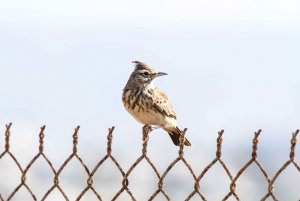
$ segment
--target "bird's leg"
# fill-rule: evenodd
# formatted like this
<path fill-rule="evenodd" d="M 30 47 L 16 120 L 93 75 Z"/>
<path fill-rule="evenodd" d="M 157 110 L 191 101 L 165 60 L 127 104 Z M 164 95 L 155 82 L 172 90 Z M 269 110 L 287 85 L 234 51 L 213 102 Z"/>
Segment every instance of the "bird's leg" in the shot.
<path fill-rule="evenodd" d="M 147 124 L 143 126 L 143 132 L 144 132 L 148 134 L 153 130 L 153 127 L 151 125 L 147 125 Z"/>
<path fill-rule="evenodd" d="M 149 133 L 155 129 L 164 128 L 164 127 L 159 125 L 153 126 L 155 125 L 147 125 L 149 124 L 143 126 L 143 131 Z"/>

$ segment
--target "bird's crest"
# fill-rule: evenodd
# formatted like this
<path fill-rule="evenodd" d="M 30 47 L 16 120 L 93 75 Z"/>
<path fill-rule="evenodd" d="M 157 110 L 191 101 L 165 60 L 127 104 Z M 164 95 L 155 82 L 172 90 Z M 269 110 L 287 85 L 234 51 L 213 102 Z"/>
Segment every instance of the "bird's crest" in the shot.
<path fill-rule="evenodd" d="M 138 61 L 134 61 L 131 63 L 135 64 L 135 71 L 141 70 L 145 70 L 146 69 L 150 71 L 151 72 L 156 72 L 146 64 L 142 62 Z"/>

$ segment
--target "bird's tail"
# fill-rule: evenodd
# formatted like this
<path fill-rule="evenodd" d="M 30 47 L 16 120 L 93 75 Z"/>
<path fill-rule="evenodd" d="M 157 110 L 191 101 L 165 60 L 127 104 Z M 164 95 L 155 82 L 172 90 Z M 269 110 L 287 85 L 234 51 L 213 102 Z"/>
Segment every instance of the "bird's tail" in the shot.
<path fill-rule="evenodd" d="M 178 146 L 180 145 L 180 138 L 181 132 L 179 128 L 177 126 L 176 129 L 175 129 L 171 131 L 169 130 L 167 131 L 170 137 L 175 145 Z M 187 138 L 185 138 L 184 143 L 185 146 L 191 146 L 191 144 Z"/>

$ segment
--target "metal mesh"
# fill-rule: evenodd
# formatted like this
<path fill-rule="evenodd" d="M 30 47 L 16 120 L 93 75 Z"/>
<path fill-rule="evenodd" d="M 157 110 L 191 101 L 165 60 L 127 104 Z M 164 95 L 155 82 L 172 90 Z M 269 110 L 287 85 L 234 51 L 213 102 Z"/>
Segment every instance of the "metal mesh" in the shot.
<path fill-rule="evenodd" d="M 149 200 L 154 200 L 158 194 L 162 194 L 166 201 L 173 199 L 164 189 L 164 180 L 172 168 L 180 161 L 187 167 L 189 174 L 191 174 L 194 180 L 194 189 L 185 200 L 190 200 L 195 196 L 199 197 L 203 201 L 207 200 L 203 193 L 201 191 L 201 183 L 204 176 L 212 167 L 219 163 L 226 173 L 231 182 L 229 187 L 229 191 L 222 200 L 228 200 L 232 198 L 239 201 L 240 199 L 236 189 L 236 182 L 249 166 L 253 164 L 257 166 L 264 177 L 268 184 L 267 194 L 265 194 L 260 200 L 278 200 L 274 191 L 274 183 L 280 174 L 289 166 L 294 166 L 300 174 L 300 169 L 299 165 L 295 160 L 295 148 L 299 131 L 297 129 L 292 135 L 289 159 L 278 170 L 272 178 L 271 178 L 257 158 L 257 149 L 261 130 L 259 130 L 255 133 L 253 141 L 251 159 L 240 169 L 236 175 L 234 176 L 222 159 L 222 138 L 224 130 L 218 132 L 216 157 L 197 175 L 189 163 L 184 156 L 184 149 L 183 142 L 185 133 L 187 129 L 184 129 L 181 134 L 180 144 L 177 158 L 172 162 L 169 165 L 164 172 L 159 172 L 154 164 L 147 155 L 147 147 L 149 139 L 149 134 L 152 129 L 143 129 L 143 141 L 142 154 L 130 167 L 127 171 L 124 170 L 112 154 L 112 143 L 114 127 L 109 129 L 107 139 L 107 153 L 96 165 L 92 170 L 88 168 L 77 152 L 78 137 L 79 125 L 75 130 L 73 136 L 73 150 L 71 154 L 58 169 L 54 168 L 51 162 L 44 153 L 44 134 L 45 126 L 41 127 L 39 135 L 39 151 L 25 168 L 22 167 L 15 156 L 10 150 L 10 130 L 12 123 L 6 125 L 5 138 L 5 149 L 0 155 L 0 160 L 5 156 L 10 157 L 13 161 L 21 173 L 21 181 L 8 196 L 8 198 L 4 198 L 1 194 L 1 188 L 0 191 L 0 201 L 8 200 L 12 200 L 18 191 L 23 187 L 29 192 L 33 200 L 37 200 L 37 197 L 26 181 L 26 175 L 28 171 L 36 161 L 38 159 L 43 157 L 51 169 L 54 175 L 53 184 L 43 196 L 41 200 L 46 200 L 52 192 L 56 189 L 60 192 L 65 200 L 69 201 L 70 199 L 61 186 L 59 180 L 61 173 L 71 160 L 78 160 L 84 169 L 87 175 L 87 185 L 82 191 L 78 193 L 76 200 L 80 200 L 88 191 L 92 191 L 94 193 L 98 200 L 104 200 L 94 187 L 93 182 L 93 177 L 103 163 L 107 160 L 111 160 L 123 177 L 121 184 L 121 188 L 117 191 L 112 200 L 117 200 L 121 194 L 126 193 L 130 196 L 131 200 L 137 200 L 135 196 L 129 188 L 129 181 L 128 177 L 143 160 L 149 164 L 158 179 L 158 187 L 148 199 Z"/>

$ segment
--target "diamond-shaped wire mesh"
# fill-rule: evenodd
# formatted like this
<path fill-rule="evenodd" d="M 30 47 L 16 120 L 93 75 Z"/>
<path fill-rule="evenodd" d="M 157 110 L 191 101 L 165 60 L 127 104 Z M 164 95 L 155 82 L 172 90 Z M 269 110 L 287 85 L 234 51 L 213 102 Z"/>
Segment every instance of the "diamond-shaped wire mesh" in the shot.
<path fill-rule="evenodd" d="M 278 201 L 274 189 L 274 183 L 282 172 L 289 166 L 294 166 L 300 174 L 300 166 L 295 160 L 295 149 L 297 141 L 297 136 L 300 130 L 296 130 L 292 135 L 289 159 L 278 170 L 271 178 L 257 158 L 257 153 L 260 131 L 255 132 L 252 148 L 252 154 L 250 160 L 240 169 L 236 175 L 233 175 L 226 164 L 222 159 L 222 138 L 224 130 L 218 132 L 216 157 L 197 175 L 189 163 L 184 156 L 184 147 L 183 142 L 185 133 L 187 129 L 184 129 L 181 134 L 180 144 L 177 158 L 169 164 L 165 171 L 159 172 L 155 165 L 147 155 L 147 149 L 149 138 L 149 134 L 152 130 L 148 127 L 144 127 L 143 132 L 143 144 L 141 156 L 125 171 L 114 157 L 112 153 L 112 144 L 114 127 L 109 129 L 107 139 L 107 153 L 96 165 L 93 169 L 89 169 L 77 152 L 78 137 L 79 125 L 75 130 L 73 136 L 73 149 L 71 154 L 57 170 L 56 170 L 44 152 L 44 136 L 45 126 L 41 127 L 39 135 L 39 151 L 29 163 L 26 167 L 22 167 L 15 156 L 10 149 L 10 130 L 12 123 L 6 125 L 5 138 L 5 146 L 4 150 L 0 155 L 0 161 L 5 156 L 10 158 L 21 173 L 21 181 L 12 191 L 7 198 L 4 198 L 0 191 L 0 201 L 8 200 L 13 200 L 16 194 L 22 187 L 26 189 L 33 200 L 38 200 L 36 195 L 26 180 L 26 175 L 34 163 L 40 158 L 44 159 L 54 175 L 52 185 L 43 196 L 41 200 L 46 200 L 56 189 L 66 201 L 71 200 L 63 188 L 60 184 L 60 176 L 66 166 L 73 160 L 77 160 L 83 168 L 87 176 L 87 183 L 84 189 L 78 193 L 76 200 L 80 200 L 88 191 L 92 192 L 98 200 L 103 200 L 100 193 L 95 189 L 93 180 L 96 173 L 105 161 L 111 160 L 113 164 L 122 175 L 121 187 L 113 196 L 112 200 L 118 200 L 123 193 L 127 194 L 131 200 L 138 200 L 129 187 L 129 177 L 143 160 L 149 165 L 157 177 L 158 181 L 157 188 L 147 200 L 154 200 L 158 195 L 162 195 L 167 200 L 175 199 L 165 191 L 164 184 L 165 178 L 178 162 L 182 162 L 187 168 L 187 170 L 194 180 L 194 190 L 187 196 L 185 200 L 190 200 L 195 197 L 199 198 L 204 201 L 207 199 L 201 190 L 202 179 L 210 169 L 219 163 L 224 170 L 231 182 L 229 187 L 229 191 L 222 200 L 228 200 L 232 198 L 238 201 L 241 200 L 236 190 L 237 186 L 237 182 L 241 175 L 248 169 L 250 165 L 256 165 L 266 181 L 268 185 L 267 193 L 260 199 L 263 201 L 268 199 Z"/>

